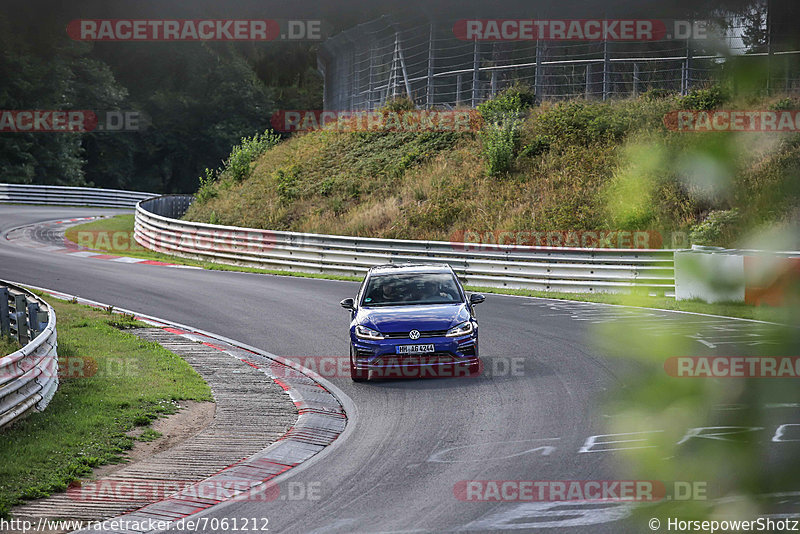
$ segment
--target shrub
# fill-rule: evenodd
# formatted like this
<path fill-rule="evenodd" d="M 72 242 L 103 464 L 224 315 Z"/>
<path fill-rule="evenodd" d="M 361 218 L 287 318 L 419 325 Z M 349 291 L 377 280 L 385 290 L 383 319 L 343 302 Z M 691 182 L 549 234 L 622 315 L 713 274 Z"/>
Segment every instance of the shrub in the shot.
<path fill-rule="evenodd" d="M 195 201 L 204 202 L 217 196 L 217 191 L 215 185 L 216 173 L 213 169 L 206 168 L 203 175 L 199 176 L 199 188 L 195 195 Z"/>
<path fill-rule="evenodd" d="M 501 92 L 494 98 L 479 104 L 477 108 L 485 122 L 490 123 L 507 120 L 510 117 L 517 118 L 521 116 L 523 112 L 534 106 L 534 94 L 529 87 L 522 85 L 514 85 Z"/>
<path fill-rule="evenodd" d="M 771 105 L 769 107 L 770 110 L 776 111 L 795 110 L 800 109 L 800 100 L 796 98 L 792 97 L 785 97 L 775 102 Z"/>
<path fill-rule="evenodd" d="M 545 135 L 537 135 L 531 143 L 525 145 L 520 151 L 518 158 L 532 157 L 532 158 L 549 151 L 552 141 L 552 137 Z"/>
<path fill-rule="evenodd" d="M 740 216 L 737 209 L 723 210 L 711 211 L 704 221 L 692 227 L 690 234 L 690 240 L 692 244 L 715 246 L 729 246 L 734 243 L 739 235 L 740 227 Z"/>
<path fill-rule="evenodd" d="M 483 155 L 486 161 L 487 173 L 491 176 L 496 176 L 510 171 L 513 163 L 519 141 L 519 131 L 522 124 L 522 114 L 534 104 L 534 96 L 530 89 L 521 85 L 514 85 L 503 91 L 494 98 L 480 104 L 478 110 L 486 124 L 480 134 L 483 145 Z"/>
<path fill-rule="evenodd" d="M 250 177 L 252 170 L 251 166 L 255 159 L 280 141 L 280 136 L 268 130 L 261 134 L 255 134 L 252 138 L 245 137 L 241 139 L 241 144 L 234 146 L 229 157 L 224 163 L 224 167 L 221 173 L 229 177 L 235 181 L 240 182 Z"/>
<path fill-rule="evenodd" d="M 487 172 L 490 176 L 496 176 L 511 171 L 519 135 L 519 126 L 522 122 L 517 119 L 507 119 L 507 120 L 486 125 L 480 134 L 483 144 L 483 154 L 486 160 Z"/>
<path fill-rule="evenodd" d="M 390 100 L 387 100 L 383 107 L 379 110 L 382 111 L 397 112 L 412 111 L 416 109 L 416 106 L 412 100 L 407 97 L 398 97 Z"/>
<path fill-rule="evenodd" d="M 719 86 L 713 86 L 709 88 L 692 90 L 688 95 L 684 96 L 681 100 L 681 105 L 687 109 L 706 111 L 716 109 L 726 102 L 729 98 L 726 92 Z"/>

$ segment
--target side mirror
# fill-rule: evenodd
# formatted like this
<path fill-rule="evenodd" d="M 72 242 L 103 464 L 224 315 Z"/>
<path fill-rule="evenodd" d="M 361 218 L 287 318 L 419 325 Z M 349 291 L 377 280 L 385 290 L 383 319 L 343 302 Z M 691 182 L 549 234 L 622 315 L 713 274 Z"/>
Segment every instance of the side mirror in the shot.
<path fill-rule="evenodd" d="M 350 310 L 354 310 L 355 308 L 355 302 L 353 298 L 346 298 L 341 301 L 340 304 L 343 308 Z"/>
<path fill-rule="evenodd" d="M 482 294 L 471 294 L 469 298 L 469 300 L 470 304 L 475 305 L 481 303 L 485 301 L 485 296 Z"/>

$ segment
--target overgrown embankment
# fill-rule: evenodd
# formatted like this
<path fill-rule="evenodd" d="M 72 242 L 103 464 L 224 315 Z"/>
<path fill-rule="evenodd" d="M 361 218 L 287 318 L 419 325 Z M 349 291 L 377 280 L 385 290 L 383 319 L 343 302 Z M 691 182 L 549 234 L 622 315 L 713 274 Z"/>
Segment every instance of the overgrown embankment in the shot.
<path fill-rule="evenodd" d="M 800 204 L 800 136 L 796 134 L 669 131 L 663 117 L 673 110 L 750 109 L 798 108 L 796 100 L 775 97 L 732 100 L 717 88 L 701 90 L 686 97 L 646 94 L 636 99 L 606 102 L 575 101 L 535 106 L 525 88 L 514 88 L 479 108 L 485 122 L 481 132 L 346 132 L 327 130 L 298 134 L 285 141 L 264 137 L 248 141 L 237 147 L 224 168 L 207 174 L 186 219 L 247 227 L 378 237 L 447 240 L 465 230 L 491 231 L 510 230 L 651 230 L 667 235 L 677 230 L 691 234 L 695 243 L 729 245 L 744 235 L 744 229 L 785 224 Z"/>

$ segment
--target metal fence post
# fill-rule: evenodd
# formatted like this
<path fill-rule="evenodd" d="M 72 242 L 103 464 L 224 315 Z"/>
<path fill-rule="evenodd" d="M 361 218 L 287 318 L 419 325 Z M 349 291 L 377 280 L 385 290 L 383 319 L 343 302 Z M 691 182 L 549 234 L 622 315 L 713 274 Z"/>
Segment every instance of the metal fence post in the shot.
<path fill-rule="evenodd" d="M 24 346 L 29 342 L 28 334 L 27 313 L 27 298 L 23 295 L 14 295 L 14 306 L 16 326 L 16 335 L 15 337 L 19 343 Z"/>
<path fill-rule="evenodd" d="M 602 98 L 604 102 L 609 97 L 610 85 L 610 57 L 609 53 L 608 40 L 604 38 L 603 49 L 603 94 Z"/>
<path fill-rule="evenodd" d="M 462 105 L 461 104 L 461 90 L 463 81 L 461 72 L 459 73 L 456 78 L 456 106 Z"/>
<path fill-rule="evenodd" d="M 413 100 L 413 98 L 407 72 L 406 65 L 404 58 L 402 46 L 402 42 L 399 36 L 399 31 L 397 34 L 397 41 L 398 59 L 400 63 L 401 70 L 407 95 L 409 99 Z"/>
<path fill-rule="evenodd" d="M 29 339 L 33 340 L 38 334 L 41 331 L 40 326 L 38 319 L 39 311 L 39 304 L 36 302 L 29 302 L 27 306 L 27 310 L 28 324 L 30 332 Z"/>
<path fill-rule="evenodd" d="M 684 63 L 682 81 L 682 87 L 681 91 L 683 95 L 688 94 L 691 88 L 691 67 L 692 53 L 691 48 L 690 41 L 691 40 L 687 39 L 686 44 L 686 58 Z"/>
<path fill-rule="evenodd" d="M 477 38 L 474 41 L 473 64 L 472 92 L 471 107 L 474 108 L 477 106 L 478 100 L 479 66 L 479 46 Z"/>
<path fill-rule="evenodd" d="M 433 107 L 434 103 L 434 48 L 435 44 L 434 40 L 435 28 L 435 24 L 431 21 L 429 28 L 429 47 L 428 54 L 427 77 L 427 84 L 426 107 L 429 108 Z"/>
<path fill-rule="evenodd" d="M 374 78 L 375 48 L 374 40 L 370 43 L 369 68 L 369 78 L 367 110 L 371 111 L 373 109 L 374 97 L 375 82 Z"/>
<path fill-rule="evenodd" d="M 585 93 L 584 97 L 588 100 L 590 97 L 591 75 L 592 73 L 591 63 L 587 63 L 585 67 Z"/>
<path fill-rule="evenodd" d="M 542 67 L 542 58 L 541 41 L 537 38 L 536 45 L 536 51 L 535 56 L 536 56 L 535 79 L 535 92 L 534 97 L 537 104 L 541 103 L 543 99 L 543 90 Z"/>
<path fill-rule="evenodd" d="M 638 88 L 639 78 L 639 64 L 634 62 L 633 67 L 633 85 L 632 89 L 634 97 L 638 97 L 639 91 L 638 92 L 639 86 Z"/>
<path fill-rule="evenodd" d="M 8 303 L 9 295 L 8 288 L 4 287 L 0 287 L 0 335 L 10 335 L 9 301 Z"/>

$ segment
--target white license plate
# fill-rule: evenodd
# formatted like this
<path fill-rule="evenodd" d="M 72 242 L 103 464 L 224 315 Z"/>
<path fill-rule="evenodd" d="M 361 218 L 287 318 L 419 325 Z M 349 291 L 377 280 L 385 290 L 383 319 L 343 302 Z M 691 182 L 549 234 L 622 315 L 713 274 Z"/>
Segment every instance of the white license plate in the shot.
<path fill-rule="evenodd" d="M 414 345 L 400 345 L 396 346 L 396 354 L 419 354 L 430 353 L 434 352 L 434 344 L 418 344 Z"/>

